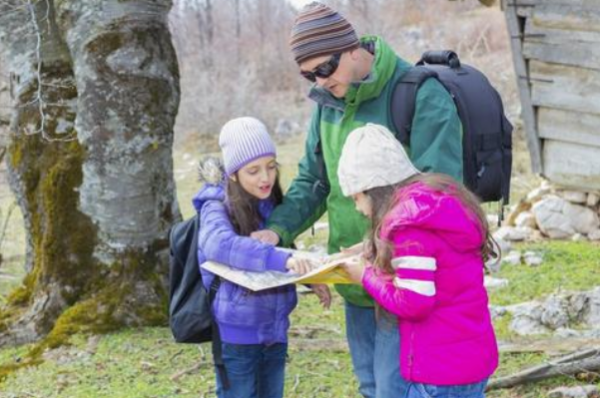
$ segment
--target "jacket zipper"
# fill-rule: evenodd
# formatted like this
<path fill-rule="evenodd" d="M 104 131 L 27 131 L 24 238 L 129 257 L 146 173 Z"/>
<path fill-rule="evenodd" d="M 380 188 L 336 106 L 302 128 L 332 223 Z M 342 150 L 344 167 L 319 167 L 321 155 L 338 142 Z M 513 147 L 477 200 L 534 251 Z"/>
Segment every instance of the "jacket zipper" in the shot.
<path fill-rule="evenodd" d="M 414 334 L 415 336 L 414 329 L 414 325 L 411 329 L 410 342 L 410 348 L 408 357 L 409 375 L 409 381 L 413 381 L 413 369 L 414 349 Z"/>

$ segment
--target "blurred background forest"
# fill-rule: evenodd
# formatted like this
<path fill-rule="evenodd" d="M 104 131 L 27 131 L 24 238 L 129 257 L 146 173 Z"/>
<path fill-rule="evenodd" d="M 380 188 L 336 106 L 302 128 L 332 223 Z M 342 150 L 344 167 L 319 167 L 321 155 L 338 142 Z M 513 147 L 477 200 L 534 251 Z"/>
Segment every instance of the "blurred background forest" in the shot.
<path fill-rule="evenodd" d="M 308 1 L 285 2 L 280 0 L 182 0 L 176 1 L 170 15 L 170 26 L 180 66 L 182 97 L 175 129 L 177 142 L 194 142 L 197 148 L 206 147 L 204 139 L 217 136 L 220 127 L 230 118 L 242 115 L 254 115 L 264 120 L 279 138 L 303 132 L 312 105 L 305 97 L 310 84 L 300 77 L 288 47 L 289 33 L 297 7 Z M 327 2 L 353 22 L 359 34 L 374 34 L 383 36 L 403 59 L 415 63 L 424 51 L 434 49 L 455 49 L 463 62 L 474 65 L 484 72 L 501 93 L 512 121 L 516 120 L 519 113 L 519 103 L 512 64 L 508 34 L 503 15 L 498 6 L 487 8 L 474 1 L 406 0 L 367 0 L 347 1 L 336 0 Z"/>

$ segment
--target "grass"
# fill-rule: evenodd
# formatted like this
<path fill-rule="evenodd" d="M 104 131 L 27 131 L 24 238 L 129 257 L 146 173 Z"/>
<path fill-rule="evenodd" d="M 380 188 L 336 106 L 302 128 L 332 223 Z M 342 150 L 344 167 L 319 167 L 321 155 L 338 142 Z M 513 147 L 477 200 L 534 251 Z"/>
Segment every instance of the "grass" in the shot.
<path fill-rule="evenodd" d="M 583 242 L 549 241 L 544 243 L 516 245 L 516 249 L 523 251 L 534 251 L 540 253 L 545 261 L 538 267 L 503 265 L 500 272 L 494 276 L 509 279 L 510 283 L 508 287 L 493 292 L 489 295 L 493 303 L 499 305 L 508 305 L 531 300 L 563 291 L 569 291 L 588 290 L 596 286 L 600 286 L 600 245 Z"/>
<path fill-rule="evenodd" d="M 78 335 L 70 345 L 45 353 L 45 362 L 38 366 L 19 370 L 0 385 L 0 398 L 42 397 L 47 398 L 75 398 L 102 397 L 121 398 L 198 397 L 214 396 L 215 386 L 208 345 L 203 348 L 204 354 L 195 346 L 174 344 L 168 328 L 138 328 L 96 337 Z M 342 300 L 335 292 L 331 310 L 322 310 L 313 294 L 302 294 L 297 308 L 292 315 L 291 342 L 286 378 L 286 398 L 359 397 L 348 354 L 345 350 L 344 319 Z M 505 305 L 542 298 L 552 293 L 569 290 L 585 290 L 600 285 L 600 246 L 582 242 L 543 242 L 545 243 L 516 245 L 517 250 L 540 252 L 544 258 L 543 264 L 537 267 L 504 265 L 496 276 L 510 280 L 508 287 L 490 292 L 491 304 Z M 7 259 L 0 271 L 14 278 L 0 278 L 0 298 L 23 277 L 23 258 L 24 236 L 21 217 L 17 209 L 11 218 L 7 238 L 1 251 Z M 199 187 L 195 173 L 199 155 L 183 151 L 175 155 L 175 176 L 180 207 L 184 218 L 193 214 L 191 199 Z M 512 389 L 490 392 L 488 397 L 506 398 L 546 396 L 548 391 L 555 386 L 581 384 L 577 378 L 563 377 Z M 298 137 L 288 143 L 278 146 L 282 185 L 287 188 L 297 170 L 297 163 L 303 151 L 298 149 L 304 137 Z M 548 360 L 548 356 L 541 353 L 503 354 L 496 376 L 508 375 L 526 367 Z M 327 230 L 317 230 L 314 235 L 308 230 L 298 239 L 302 247 L 323 246 L 327 235 Z M 0 348 L 0 363 L 18 361 L 28 350 L 24 347 Z M 509 317 L 496 319 L 495 326 L 499 339 L 515 341 L 520 340 L 508 330 Z M 6 195 L 0 201 L 0 208 L 4 211 L 13 201 Z M 531 182 L 520 187 L 524 192 Z"/>

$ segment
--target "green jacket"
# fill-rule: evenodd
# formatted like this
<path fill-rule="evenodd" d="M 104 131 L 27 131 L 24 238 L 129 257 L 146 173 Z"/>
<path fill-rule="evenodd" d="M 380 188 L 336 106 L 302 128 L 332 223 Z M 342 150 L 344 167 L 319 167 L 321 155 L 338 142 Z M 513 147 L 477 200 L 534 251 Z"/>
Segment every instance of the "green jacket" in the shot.
<path fill-rule="evenodd" d="M 373 42 L 375 58 L 371 72 L 365 80 L 350 87 L 344 99 L 338 99 L 315 85 L 308 96 L 316 102 L 317 106 L 313 113 L 305 147 L 305 156 L 300 162 L 298 175 L 293 181 L 281 205 L 276 208 L 267 222 L 267 227 L 278 233 L 284 245 L 288 245 L 327 211 L 329 219 L 328 253 L 338 253 L 341 247 L 349 247 L 363 240 L 369 227 L 369 221 L 356 210 L 352 199 L 344 197 L 339 186 L 337 172 L 339 160 L 345 140 L 351 131 L 368 123 L 382 124 L 395 131 L 390 112 L 391 95 L 398 81 L 411 65 L 398 57 L 380 37 L 369 36 L 362 38 L 362 42 Z M 407 149 L 412 161 L 419 170 L 446 173 L 462 181 L 462 131 L 456 108 L 450 95 L 436 79 L 427 79 L 418 91 L 411 135 L 411 147 Z M 360 285 L 335 285 L 338 292 L 350 303 L 361 306 L 373 306 L 373 301 Z"/>

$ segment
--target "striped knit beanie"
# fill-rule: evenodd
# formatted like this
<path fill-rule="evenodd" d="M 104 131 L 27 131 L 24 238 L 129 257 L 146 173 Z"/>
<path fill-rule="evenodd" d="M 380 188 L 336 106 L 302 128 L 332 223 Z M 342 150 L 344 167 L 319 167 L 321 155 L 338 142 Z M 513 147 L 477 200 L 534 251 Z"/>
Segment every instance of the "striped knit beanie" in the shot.
<path fill-rule="evenodd" d="M 308 59 L 331 54 L 347 51 L 359 45 L 359 41 L 355 31 L 351 24 L 342 16 L 338 12 L 323 4 L 317 2 L 313 2 L 302 9 L 296 19 L 293 26 L 290 39 L 291 50 L 295 60 L 299 64 Z"/>
<path fill-rule="evenodd" d="M 266 156 L 276 156 L 275 146 L 269 135 L 267 128 L 260 120 L 252 117 L 240 117 L 229 121 L 222 127 L 219 139 L 219 143 L 222 153 L 225 172 L 230 176 L 247 164 L 259 158 Z"/>

